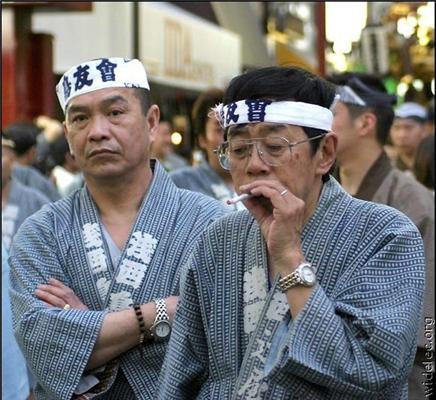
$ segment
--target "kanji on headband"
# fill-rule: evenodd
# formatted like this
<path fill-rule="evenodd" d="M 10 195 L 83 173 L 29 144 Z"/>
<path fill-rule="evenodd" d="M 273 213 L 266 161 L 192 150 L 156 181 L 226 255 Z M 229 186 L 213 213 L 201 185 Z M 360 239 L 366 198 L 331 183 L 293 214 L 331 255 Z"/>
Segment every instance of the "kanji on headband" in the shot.
<path fill-rule="evenodd" d="M 86 93 L 101 89 L 112 87 L 125 87 L 150 89 L 147 79 L 146 71 L 142 63 L 136 59 L 114 58 L 101 58 L 76 65 L 68 70 L 62 77 L 56 87 L 57 95 L 61 106 L 64 112 L 69 101 L 75 97 Z"/>
<path fill-rule="evenodd" d="M 219 104 L 213 110 L 222 127 L 226 128 L 232 125 L 262 122 L 266 122 L 283 123 L 305 127 L 315 128 L 326 131 L 331 131 L 333 115 L 330 109 L 317 105 L 303 102 L 285 101 L 280 101 L 276 102 L 269 100 L 242 100 L 227 105 Z"/>

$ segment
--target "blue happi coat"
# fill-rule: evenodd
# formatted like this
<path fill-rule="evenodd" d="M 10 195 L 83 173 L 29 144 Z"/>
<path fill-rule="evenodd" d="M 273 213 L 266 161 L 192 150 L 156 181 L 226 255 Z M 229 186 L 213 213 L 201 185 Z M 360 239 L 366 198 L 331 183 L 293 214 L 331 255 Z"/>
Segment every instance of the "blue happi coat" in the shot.
<path fill-rule="evenodd" d="M 422 306 L 424 279 L 424 257 L 422 240 L 417 229 L 405 215 L 389 207 L 354 199 L 345 192 L 335 180 L 331 180 L 324 184 L 316 210 L 305 226 L 302 235 L 302 246 L 305 258 L 317 268 L 317 283 L 309 300 L 294 320 L 290 316 L 287 299 L 277 286 L 277 279 L 269 283 L 266 246 L 258 224 L 248 211 L 233 213 L 212 224 L 199 241 L 193 256 L 181 279 L 181 297 L 170 342 L 161 377 L 160 399 L 269 399 L 340 400 L 363 399 L 398 400 L 407 398 L 407 377 L 415 355 L 418 323 Z"/>
<path fill-rule="evenodd" d="M 220 203 L 201 194 L 178 189 L 169 178 L 161 166 L 156 161 L 152 180 L 118 264 L 113 266 L 102 231 L 97 209 L 86 187 L 55 203 L 47 206 L 26 221 L 18 232 L 11 249 L 11 296 L 15 334 L 19 344 L 38 382 L 36 393 L 37 399 L 70 399 L 78 385 L 95 344 L 106 312 L 130 308 L 133 302 L 144 304 L 156 299 L 178 294 L 180 268 L 191 254 L 194 243 L 206 226 L 225 212 Z M 94 392 L 106 392 L 100 399 L 154 399 L 161 366 L 166 348 L 166 343 L 151 343 L 144 346 L 144 360 L 140 355 L 139 347 L 135 347 L 107 366 L 106 373 L 94 375 L 100 379 L 100 386 L 92 388 Z M 48 308 L 33 295 L 38 284 L 47 283 L 50 277 L 58 279 L 73 290 L 90 311 Z"/>

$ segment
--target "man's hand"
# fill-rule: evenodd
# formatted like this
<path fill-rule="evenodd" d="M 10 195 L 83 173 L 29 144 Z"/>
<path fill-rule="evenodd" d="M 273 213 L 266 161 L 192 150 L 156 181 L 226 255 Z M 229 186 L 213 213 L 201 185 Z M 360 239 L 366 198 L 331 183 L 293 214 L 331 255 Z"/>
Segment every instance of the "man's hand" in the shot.
<path fill-rule="evenodd" d="M 43 284 L 39 285 L 35 291 L 35 295 L 41 300 L 45 302 L 49 307 L 55 307 L 64 308 L 68 304 L 71 308 L 75 309 L 84 310 L 88 310 L 88 307 L 81 302 L 81 301 L 76 295 L 73 290 L 66 286 L 61 282 L 51 277 L 47 285 Z"/>
<path fill-rule="evenodd" d="M 305 213 L 305 205 L 304 201 L 298 198 L 278 181 L 266 180 L 258 180 L 248 185 L 241 186 L 240 190 L 245 193 L 251 193 L 254 197 L 244 200 L 244 204 L 257 220 L 267 244 L 269 255 L 273 270 L 272 275 L 279 273 L 284 276 L 292 272 L 304 258 L 301 248 L 301 233 L 303 228 Z"/>

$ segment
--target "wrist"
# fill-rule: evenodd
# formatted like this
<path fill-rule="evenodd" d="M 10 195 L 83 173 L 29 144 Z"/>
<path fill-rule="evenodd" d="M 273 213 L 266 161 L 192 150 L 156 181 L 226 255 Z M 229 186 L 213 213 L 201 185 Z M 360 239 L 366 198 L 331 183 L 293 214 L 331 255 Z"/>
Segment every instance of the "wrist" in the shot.
<path fill-rule="evenodd" d="M 301 263 L 305 262 L 305 257 L 301 251 L 297 250 L 297 251 L 288 252 L 287 254 L 279 258 L 275 258 L 273 261 L 274 268 L 277 274 L 278 273 L 283 277 L 295 271 Z"/>

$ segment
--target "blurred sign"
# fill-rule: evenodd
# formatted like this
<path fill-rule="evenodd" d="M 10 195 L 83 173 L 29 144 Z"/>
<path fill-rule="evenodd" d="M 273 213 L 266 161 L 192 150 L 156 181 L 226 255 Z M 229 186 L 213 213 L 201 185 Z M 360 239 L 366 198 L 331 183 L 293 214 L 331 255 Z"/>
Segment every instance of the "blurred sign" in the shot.
<path fill-rule="evenodd" d="M 241 45 L 239 36 L 167 3 L 145 3 L 140 3 L 139 56 L 145 65 L 151 80 L 160 83 L 193 89 L 202 90 L 212 86 L 224 87 L 232 77 L 239 74 L 241 70 Z"/>
<path fill-rule="evenodd" d="M 382 26 L 372 26 L 363 28 L 361 40 L 363 62 L 368 72 L 378 75 L 383 75 L 389 72 L 389 49 L 386 28 Z"/>
<path fill-rule="evenodd" d="M 145 65 L 150 81 L 166 85 L 195 90 L 203 90 L 211 86 L 223 87 L 227 85 L 230 79 L 241 72 L 241 40 L 239 36 L 168 3 L 139 2 L 138 56 Z M 32 19 L 33 32 L 51 33 L 54 38 L 54 71 L 60 75 L 73 65 L 84 61 L 101 57 L 125 57 L 130 58 L 134 57 L 133 42 L 133 13 L 132 2 L 94 2 L 92 12 L 76 12 L 42 11 L 35 14 Z"/>

